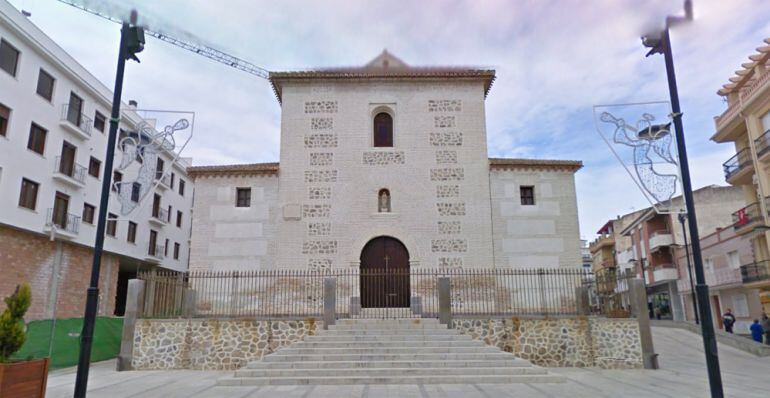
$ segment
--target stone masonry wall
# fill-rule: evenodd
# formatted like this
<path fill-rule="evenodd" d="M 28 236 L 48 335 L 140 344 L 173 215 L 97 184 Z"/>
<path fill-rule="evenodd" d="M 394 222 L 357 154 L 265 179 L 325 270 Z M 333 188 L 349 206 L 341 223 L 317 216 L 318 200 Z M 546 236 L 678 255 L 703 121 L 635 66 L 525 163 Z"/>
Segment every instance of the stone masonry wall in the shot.
<path fill-rule="evenodd" d="M 279 348 L 303 340 L 306 336 L 314 335 L 322 323 L 314 320 L 289 320 L 281 321 L 240 319 L 236 320 L 183 319 L 175 320 L 140 319 L 136 323 L 132 366 L 137 370 L 170 369 L 219 370 L 234 370 L 275 351 Z"/>
<path fill-rule="evenodd" d="M 453 327 L 475 339 L 509 352 L 540 366 L 551 367 L 595 367 L 616 369 L 627 368 L 641 368 L 643 365 L 638 325 L 636 319 L 611 319 L 583 317 L 579 318 L 533 319 L 512 318 L 502 319 L 453 319 Z"/>
<path fill-rule="evenodd" d="M 0 226 L 0 269 L 0 298 L 10 296 L 18 284 L 25 282 L 30 284 L 32 291 L 32 303 L 25 317 L 26 321 L 41 319 L 82 317 L 85 306 L 86 290 L 88 286 L 93 253 L 92 249 L 60 241 L 52 241 L 44 236 L 6 227 Z M 99 292 L 99 315 L 111 316 L 114 312 L 116 283 L 119 266 L 117 257 L 106 252 L 102 259 Z M 5 303 L 0 299 L 0 313 L 5 309 Z"/>

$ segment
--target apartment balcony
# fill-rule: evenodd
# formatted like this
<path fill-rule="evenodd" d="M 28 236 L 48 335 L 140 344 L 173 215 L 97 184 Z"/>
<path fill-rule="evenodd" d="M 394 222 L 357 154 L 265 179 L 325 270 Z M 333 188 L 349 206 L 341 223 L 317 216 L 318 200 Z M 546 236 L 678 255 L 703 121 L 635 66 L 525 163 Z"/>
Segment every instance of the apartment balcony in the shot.
<path fill-rule="evenodd" d="M 634 251 L 630 248 L 623 251 L 617 253 L 617 263 L 620 264 L 625 264 L 630 263 L 635 260 L 635 255 Z"/>
<path fill-rule="evenodd" d="M 53 208 L 48 208 L 47 212 L 45 225 L 43 229 L 45 233 L 49 234 L 53 232 L 59 237 L 73 239 L 77 237 L 79 233 L 80 217 L 75 214 L 55 212 Z"/>
<path fill-rule="evenodd" d="M 760 137 L 755 140 L 755 145 L 758 161 L 763 162 L 770 164 L 770 130 L 766 130 Z"/>
<path fill-rule="evenodd" d="M 170 189 L 171 182 L 171 178 L 169 174 L 163 174 L 163 172 L 156 172 L 155 180 L 159 182 L 157 186 L 162 189 L 165 190 Z"/>
<path fill-rule="evenodd" d="M 712 138 L 714 141 L 719 142 L 735 141 L 742 133 L 745 133 L 745 128 L 743 128 L 743 117 L 740 116 L 740 110 L 741 106 L 740 102 L 737 101 L 732 104 L 719 116 L 715 118 L 716 133 Z"/>
<path fill-rule="evenodd" d="M 754 287 L 762 285 L 770 285 L 770 260 L 765 260 L 744 265 L 740 267 L 741 278 L 743 283 Z"/>
<path fill-rule="evenodd" d="M 146 261 L 154 263 L 160 263 L 164 258 L 164 245 L 157 245 L 149 246 L 148 251 L 145 257 Z"/>
<path fill-rule="evenodd" d="M 725 176 L 725 180 L 732 185 L 742 185 L 751 184 L 751 180 L 754 170 L 754 166 L 749 148 L 744 148 L 723 164 L 723 168 Z"/>
<path fill-rule="evenodd" d="M 76 188 L 81 188 L 86 186 L 86 180 L 87 168 L 74 162 L 62 161 L 62 156 L 56 156 L 55 166 L 53 178 Z"/>
<path fill-rule="evenodd" d="M 740 92 L 740 105 L 744 106 L 749 104 L 756 99 L 761 97 L 763 92 L 768 88 L 770 80 L 770 72 L 766 72 L 756 78 Z"/>
<path fill-rule="evenodd" d="M 604 247 L 606 247 L 615 244 L 614 236 L 610 235 L 602 235 L 597 238 L 589 245 L 589 249 L 592 254 L 595 253 Z"/>
<path fill-rule="evenodd" d="M 672 264 L 663 264 L 656 266 L 653 270 L 653 283 L 663 282 L 668 281 L 675 281 L 679 279 L 678 275 L 678 271 L 676 267 Z"/>
<path fill-rule="evenodd" d="M 741 269 L 721 268 L 720 269 L 704 270 L 705 281 L 708 286 L 713 288 L 718 287 L 737 285 L 743 283 L 741 272 Z M 689 277 L 690 276 L 684 273 L 678 283 L 679 292 L 691 291 Z M 693 272 L 693 283 L 694 285 L 695 276 Z"/>
<path fill-rule="evenodd" d="M 733 226 L 734 230 L 737 235 L 743 235 L 751 232 L 757 228 L 766 226 L 761 210 L 759 202 L 755 202 L 737 211 L 732 214 Z"/>
<path fill-rule="evenodd" d="M 62 113 L 60 122 L 60 126 L 73 134 L 80 139 L 89 139 L 91 136 L 91 131 L 93 123 L 92 119 L 91 119 L 84 114 L 80 113 L 74 108 L 70 108 L 69 104 L 64 104 L 62 107 Z"/>
<path fill-rule="evenodd" d="M 655 251 L 659 250 L 664 247 L 669 247 L 667 246 L 673 245 L 673 237 L 670 231 L 666 230 L 659 230 L 652 233 L 649 238 L 649 245 L 650 251 Z"/>
<path fill-rule="evenodd" d="M 161 226 L 163 226 L 167 224 L 169 220 L 169 214 L 167 210 L 162 208 L 154 209 L 151 218 L 150 216 L 149 222 Z"/>

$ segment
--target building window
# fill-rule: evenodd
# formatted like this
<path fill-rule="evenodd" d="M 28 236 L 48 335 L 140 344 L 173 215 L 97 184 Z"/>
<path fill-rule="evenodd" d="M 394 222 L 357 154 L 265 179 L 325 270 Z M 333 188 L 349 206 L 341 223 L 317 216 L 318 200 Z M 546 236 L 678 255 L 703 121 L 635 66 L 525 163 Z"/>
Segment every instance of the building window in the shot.
<path fill-rule="evenodd" d="M 6 136 L 9 123 L 11 109 L 0 103 L 0 136 Z"/>
<path fill-rule="evenodd" d="M 78 96 L 71 91 L 69 103 L 67 109 L 66 119 L 70 122 L 76 126 L 81 127 L 82 115 L 83 100 Z"/>
<path fill-rule="evenodd" d="M 98 179 L 100 175 L 100 172 L 101 162 L 97 159 L 93 157 L 90 157 L 88 173 L 92 176 Z"/>
<path fill-rule="evenodd" d="M 164 248 L 164 256 L 166 257 L 168 256 L 169 242 L 170 244 L 169 239 L 165 239 Z"/>
<path fill-rule="evenodd" d="M 393 147 L 393 120 L 390 114 L 383 112 L 379 112 L 374 118 L 373 128 L 374 142 L 374 147 Z"/>
<path fill-rule="evenodd" d="M 27 148 L 37 153 L 42 155 L 44 154 L 47 131 L 41 127 L 33 123 L 32 124 L 30 130 L 29 138 Z"/>
<path fill-rule="evenodd" d="M 535 203 L 534 186 L 521 186 L 520 189 L 521 205 L 534 205 Z"/>
<path fill-rule="evenodd" d="M 182 196 L 184 196 L 185 192 L 185 182 L 184 180 L 180 178 L 179 181 L 179 194 Z"/>
<path fill-rule="evenodd" d="M 112 191 L 115 192 L 120 193 L 121 191 L 122 175 L 123 174 L 117 171 L 113 171 L 113 176 Z"/>
<path fill-rule="evenodd" d="M 170 223 L 172 215 L 172 206 L 170 205 L 169 204 L 165 222 Z"/>
<path fill-rule="evenodd" d="M 113 237 L 117 236 L 116 235 L 117 225 L 117 215 L 113 214 L 114 213 L 109 213 L 108 215 L 108 219 L 106 225 L 106 235 Z"/>
<path fill-rule="evenodd" d="M 8 73 L 13 76 L 17 76 L 16 75 L 18 60 L 20 52 L 4 40 L 0 40 L 0 68 Z"/>
<path fill-rule="evenodd" d="M 21 187 L 19 202 L 19 206 L 32 210 L 35 210 L 36 206 L 36 201 L 38 192 L 39 184 L 23 177 Z"/>
<path fill-rule="evenodd" d="M 133 222 L 129 221 L 128 225 L 127 242 L 131 243 L 135 243 L 136 237 L 137 224 Z"/>
<path fill-rule="evenodd" d="M 236 203 L 236 207 L 250 207 L 251 197 L 251 188 L 237 188 Z"/>
<path fill-rule="evenodd" d="M 734 250 L 727 253 L 727 258 L 729 267 L 732 269 L 739 269 L 741 264 L 740 263 L 740 256 L 738 251 Z"/>
<path fill-rule="evenodd" d="M 390 193 L 388 189 L 381 189 L 378 194 L 378 212 L 382 213 L 387 212 L 391 212 L 391 197 Z"/>
<path fill-rule="evenodd" d="M 174 243 L 174 259 L 177 260 L 179 259 L 180 245 L 179 243 Z"/>
<path fill-rule="evenodd" d="M 53 92 L 55 79 L 49 74 L 42 69 L 40 69 L 38 79 L 36 93 L 50 102 L 52 99 Z"/>
<path fill-rule="evenodd" d="M 175 182 L 175 177 L 176 177 L 174 172 L 171 172 L 170 183 L 170 187 L 173 191 L 174 188 Z"/>
<path fill-rule="evenodd" d="M 181 211 L 177 211 L 176 226 L 180 228 L 182 227 L 182 220 L 183 214 Z"/>
<path fill-rule="evenodd" d="M 85 203 L 83 208 L 82 217 L 83 222 L 90 224 L 93 224 L 95 212 L 95 208 L 94 206 L 87 203 Z"/>
<path fill-rule="evenodd" d="M 135 203 L 139 201 L 140 197 L 141 185 L 140 183 L 134 182 L 132 185 L 131 197 L 131 201 L 135 202 Z"/>
<path fill-rule="evenodd" d="M 96 110 L 95 114 L 93 127 L 101 132 L 105 132 L 106 121 L 106 117 L 99 112 L 97 111 Z"/>
<path fill-rule="evenodd" d="M 150 238 L 148 244 L 148 254 L 154 256 L 159 256 L 158 250 L 157 239 L 157 231 L 151 229 L 150 232 Z"/>
<path fill-rule="evenodd" d="M 155 179 L 158 180 L 162 179 L 164 172 L 164 168 L 165 162 L 159 157 L 158 157 L 156 162 Z"/>

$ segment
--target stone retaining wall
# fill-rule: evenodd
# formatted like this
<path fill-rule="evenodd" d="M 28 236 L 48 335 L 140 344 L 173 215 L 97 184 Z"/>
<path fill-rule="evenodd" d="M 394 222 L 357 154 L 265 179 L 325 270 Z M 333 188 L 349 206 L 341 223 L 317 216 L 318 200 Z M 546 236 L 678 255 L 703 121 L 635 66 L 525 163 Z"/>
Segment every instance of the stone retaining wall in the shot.
<path fill-rule="evenodd" d="M 638 322 L 634 319 L 614 319 L 581 317 L 576 318 L 534 319 L 514 318 L 500 319 L 453 319 L 453 327 L 462 333 L 468 334 L 473 338 L 512 353 L 537 365 L 548 367 L 588 367 L 592 366 L 617 369 L 624 368 L 642 368 L 643 364 Z"/>
<path fill-rule="evenodd" d="M 234 320 L 178 319 L 164 320 L 156 319 L 138 319 L 135 328 L 132 365 L 135 370 L 169 369 L 222 370 L 235 370 L 249 362 L 257 360 L 279 348 L 301 340 L 306 336 L 315 334 L 322 322 L 313 320 L 258 320 L 238 319 Z"/>

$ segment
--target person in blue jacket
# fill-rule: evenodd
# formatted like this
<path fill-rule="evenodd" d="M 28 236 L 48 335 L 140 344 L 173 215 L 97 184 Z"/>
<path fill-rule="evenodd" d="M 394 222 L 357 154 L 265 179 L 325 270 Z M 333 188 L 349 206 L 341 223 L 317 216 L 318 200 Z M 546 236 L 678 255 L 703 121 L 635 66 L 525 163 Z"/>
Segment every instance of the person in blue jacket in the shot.
<path fill-rule="evenodd" d="M 759 320 L 755 319 L 753 323 L 750 327 L 750 329 L 752 336 L 753 340 L 757 342 L 762 343 L 762 339 L 763 337 L 764 331 L 761 325 L 759 324 Z"/>

